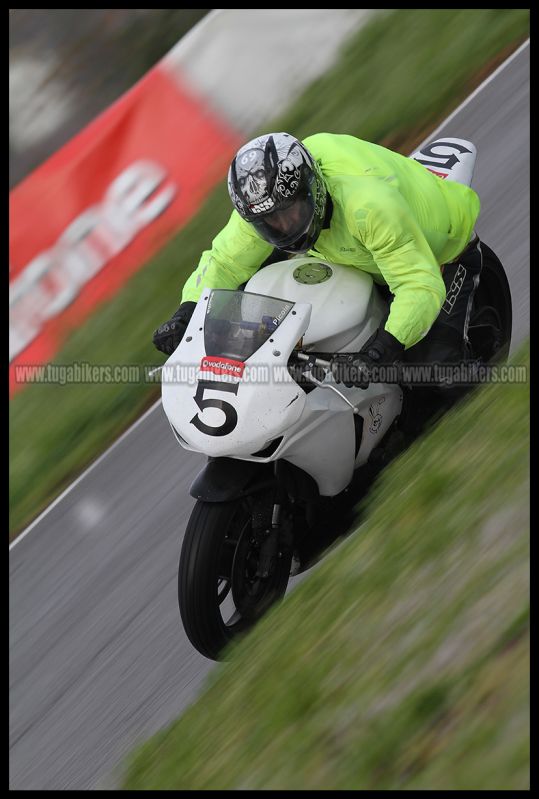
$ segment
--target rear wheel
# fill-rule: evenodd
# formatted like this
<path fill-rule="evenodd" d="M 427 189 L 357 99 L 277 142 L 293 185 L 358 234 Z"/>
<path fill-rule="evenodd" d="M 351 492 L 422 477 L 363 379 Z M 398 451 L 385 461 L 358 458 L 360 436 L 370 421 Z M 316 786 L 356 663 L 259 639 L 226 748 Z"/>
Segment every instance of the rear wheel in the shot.
<path fill-rule="evenodd" d="M 270 606 L 284 595 L 288 583 L 292 554 L 290 549 L 277 540 L 265 575 L 261 576 L 260 566 L 265 537 L 255 533 L 252 526 L 253 498 L 242 498 L 231 502 L 215 503 L 197 502 L 189 521 L 183 541 L 178 574 L 178 594 L 181 617 L 187 635 L 194 647 L 206 657 L 218 660 L 223 649 L 233 638 L 249 629 L 267 610 Z M 268 535 L 277 536 L 279 532 L 275 531 Z"/>
<path fill-rule="evenodd" d="M 512 327 L 512 305 L 509 283 L 503 267 L 497 255 L 481 240 L 483 259 L 480 281 L 474 293 L 467 332 L 468 340 L 464 350 L 464 360 L 479 365 L 503 362 L 507 360 L 511 341 Z M 404 392 L 404 403 L 398 425 L 408 443 L 416 439 L 427 427 L 434 424 L 457 402 L 466 396 L 476 384 L 472 384 L 438 386 L 422 388 L 418 386 Z"/>
<path fill-rule="evenodd" d="M 480 281 L 474 296 L 468 331 L 469 349 L 467 357 L 487 362 L 502 362 L 508 359 L 512 329 L 512 309 L 510 289 L 507 277 L 501 263 L 493 251 L 482 241 L 483 264 Z"/>

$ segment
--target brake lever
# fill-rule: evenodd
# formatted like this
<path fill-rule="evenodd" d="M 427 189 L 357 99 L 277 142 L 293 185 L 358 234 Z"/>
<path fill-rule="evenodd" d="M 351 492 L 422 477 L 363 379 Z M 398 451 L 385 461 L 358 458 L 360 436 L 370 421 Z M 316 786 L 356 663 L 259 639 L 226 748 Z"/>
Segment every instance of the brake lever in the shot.
<path fill-rule="evenodd" d="M 308 362 L 308 369 L 302 373 L 307 379 L 318 387 L 331 390 L 339 396 L 352 410 L 355 415 L 359 414 L 359 409 L 350 402 L 347 397 L 332 384 L 323 382 L 313 376 L 311 369 L 316 366 L 328 369 L 330 369 L 330 362 L 302 352 L 296 353 L 299 360 Z"/>

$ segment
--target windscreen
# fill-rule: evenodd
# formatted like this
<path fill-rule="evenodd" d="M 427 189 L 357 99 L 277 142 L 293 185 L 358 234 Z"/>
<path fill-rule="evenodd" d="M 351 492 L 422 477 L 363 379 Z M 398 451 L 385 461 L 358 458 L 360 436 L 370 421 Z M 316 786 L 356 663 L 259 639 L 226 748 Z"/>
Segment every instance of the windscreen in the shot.
<path fill-rule="evenodd" d="M 216 355 L 245 361 L 268 340 L 285 318 L 293 307 L 293 302 L 248 292 L 225 290 L 212 290 L 208 303 L 204 327 L 205 350 L 207 355 Z"/>

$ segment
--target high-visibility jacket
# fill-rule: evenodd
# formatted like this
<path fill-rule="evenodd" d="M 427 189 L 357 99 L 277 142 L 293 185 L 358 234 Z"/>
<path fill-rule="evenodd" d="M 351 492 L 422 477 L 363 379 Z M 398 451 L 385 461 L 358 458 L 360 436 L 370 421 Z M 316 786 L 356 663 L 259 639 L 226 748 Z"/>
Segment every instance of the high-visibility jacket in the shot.
<path fill-rule="evenodd" d="M 322 230 L 311 253 L 331 262 L 354 266 L 371 274 L 375 281 L 387 284 L 394 297 L 384 328 L 408 348 L 418 342 L 428 331 L 439 313 L 447 294 L 439 266 L 456 258 L 470 240 L 480 209 L 480 201 L 475 191 L 464 185 L 438 177 L 416 161 L 378 145 L 347 135 L 320 133 L 304 139 L 303 143 L 320 165 L 334 206 L 329 225 Z M 213 240 L 211 248 L 203 252 L 198 266 L 185 283 L 181 301 L 197 301 L 203 288 L 237 288 L 253 275 L 273 250 L 234 209 L 228 223 Z"/>

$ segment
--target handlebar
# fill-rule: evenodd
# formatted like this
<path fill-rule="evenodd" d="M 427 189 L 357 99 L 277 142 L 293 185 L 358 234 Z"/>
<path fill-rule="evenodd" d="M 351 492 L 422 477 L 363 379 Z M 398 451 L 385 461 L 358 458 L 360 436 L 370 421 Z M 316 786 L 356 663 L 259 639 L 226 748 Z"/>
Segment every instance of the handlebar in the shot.
<path fill-rule="evenodd" d="M 370 370 L 365 363 L 363 368 L 370 382 L 375 383 L 398 384 L 402 382 L 401 365 L 397 362 L 392 364 L 384 364 L 376 365 Z M 331 360 L 336 356 L 344 353 L 308 352 L 297 351 L 292 354 L 300 362 L 308 363 L 310 368 L 319 367 L 328 370 L 331 368 Z"/>
<path fill-rule="evenodd" d="M 325 368 L 329 368 L 331 360 L 334 356 L 334 353 L 314 353 L 316 352 L 306 353 L 299 351 L 294 353 L 298 360 L 309 362 L 314 366 Z"/>

